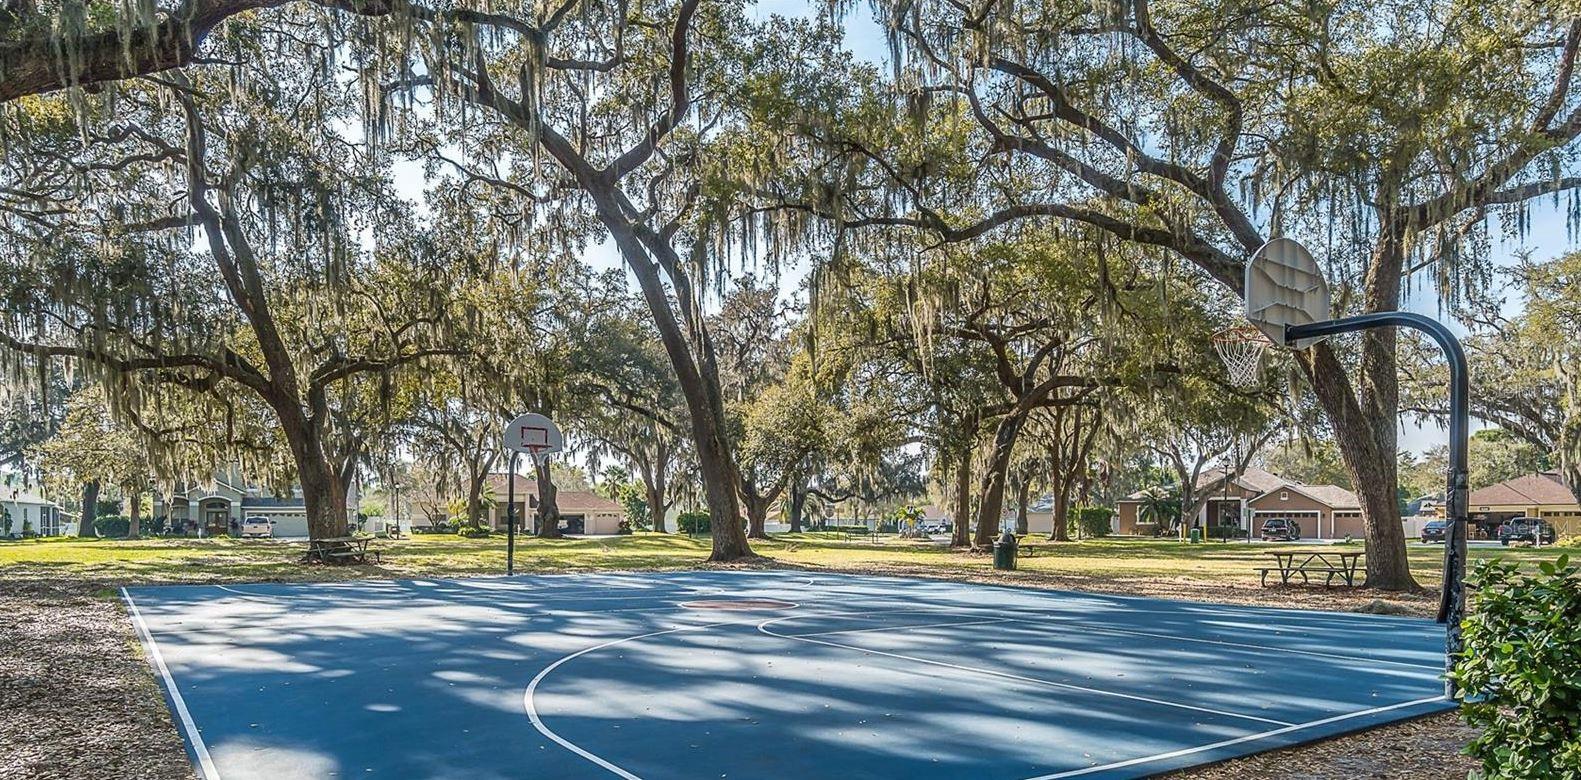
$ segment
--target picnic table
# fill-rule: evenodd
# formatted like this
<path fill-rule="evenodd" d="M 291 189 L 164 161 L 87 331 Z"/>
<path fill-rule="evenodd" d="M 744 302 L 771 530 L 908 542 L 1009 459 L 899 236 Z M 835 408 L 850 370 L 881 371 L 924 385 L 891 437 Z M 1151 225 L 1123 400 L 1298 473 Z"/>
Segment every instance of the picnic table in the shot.
<path fill-rule="evenodd" d="M 348 536 L 309 540 L 308 551 L 304 557 L 305 561 L 317 560 L 323 563 L 350 563 L 367 564 L 370 553 L 375 563 L 380 563 L 379 551 L 367 549 L 372 537 L 356 537 Z"/>
<path fill-rule="evenodd" d="M 1355 587 L 1360 558 L 1365 553 L 1356 551 L 1269 551 L 1264 554 L 1273 557 L 1275 562 L 1272 566 L 1257 568 L 1261 575 L 1261 584 L 1266 587 L 1269 573 L 1278 572 L 1282 584 L 1288 584 L 1295 575 L 1299 574 L 1303 584 L 1309 583 L 1309 574 L 1324 574 L 1326 587 L 1331 587 L 1336 577 L 1341 578 L 1346 586 Z"/>

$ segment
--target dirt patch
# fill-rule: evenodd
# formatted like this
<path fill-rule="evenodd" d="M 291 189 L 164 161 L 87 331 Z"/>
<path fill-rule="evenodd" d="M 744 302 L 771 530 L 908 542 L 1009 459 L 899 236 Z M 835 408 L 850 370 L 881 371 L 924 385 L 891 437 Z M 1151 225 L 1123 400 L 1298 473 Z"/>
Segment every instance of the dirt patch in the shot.
<path fill-rule="evenodd" d="M 0 588 L 0 644 L 6 659 L 0 666 L 0 778 L 56 778 L 131 777 L 157 780 L 194 777 L 183 745 L 116 592 L 86 588 L 20 587 L 9 582 Z"/>
<path fill-rule="evenodd" d="M 1285 780 L 1356 780 L 1362 778 L 1388 778 L 1392 780 L 1442 780 L 1448 778 L 1466 778 L 1477 764 L 1459 751 L 1475 736 L 1475 730 L 1465 725 L 1456 712 L 1438 714 L 1309 745 L 1271 752 L 1163 776 L 1181 780 L 1241 780 L 1245 778 L 1281 778 Z"/>

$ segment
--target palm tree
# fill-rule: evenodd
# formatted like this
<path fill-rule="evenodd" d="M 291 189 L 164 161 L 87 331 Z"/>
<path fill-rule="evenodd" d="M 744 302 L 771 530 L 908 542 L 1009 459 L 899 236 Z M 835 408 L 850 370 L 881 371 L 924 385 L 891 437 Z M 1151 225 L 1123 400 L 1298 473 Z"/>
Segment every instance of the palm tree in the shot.
<path fill-rule="evenodd" d="M 1179 519 L 1181 504 L 1177 491 L 1174 486 L 1155 486 L 1142 491 L 1138 511 L 1139 521 L 1156 523 L 1161 533 L 1167 530 Z"/>

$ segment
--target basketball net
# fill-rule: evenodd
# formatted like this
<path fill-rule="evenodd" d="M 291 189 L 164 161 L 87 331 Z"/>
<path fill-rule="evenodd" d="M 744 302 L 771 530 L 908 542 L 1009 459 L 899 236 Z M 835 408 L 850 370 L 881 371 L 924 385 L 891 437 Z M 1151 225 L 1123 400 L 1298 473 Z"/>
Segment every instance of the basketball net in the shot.
<path fill-rule="evenodd" d="M 1214 348 L 1224 363 L 1232 383 L 1240 387 L 1259 387 L 1263 382 L 1263 357 L 1266 350 L 1274 344 L 1261 330 L 1251 325 L 1242 325 L 1219 331 L 1212 336 Z"/>

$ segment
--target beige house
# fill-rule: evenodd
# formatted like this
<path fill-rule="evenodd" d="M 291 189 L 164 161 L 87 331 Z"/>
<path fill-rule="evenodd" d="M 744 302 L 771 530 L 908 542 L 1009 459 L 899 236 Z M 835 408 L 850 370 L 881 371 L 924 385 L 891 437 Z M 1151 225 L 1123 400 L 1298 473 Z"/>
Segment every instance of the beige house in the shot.
<path fill-rule="evenodd" d="M 1298 523 L 1304 538 L 1339 539 L 1347 536 L 1360 537 L 1364 530 L 1359 502 L 1352 492 L 1333 485 L 1306 485 L 1287 480 L 1257 467 L 1249 467 L 1239 475 L 1218 468 L 1206 470 L 1199 475 L 1196 488 L 1199 495 L 1206 494 L 1208 499 L 1199 510 L 1193 525 L 1206 529 L 1226 525 L 1246 530 L 1253 536 L 1259 535 L 1266 520 L 1276 518 L 1290 519 Z M 1118 502 L 1115 525 L 1116 533 L 1135 534 L 1143 494 L 1138 492 Z"/>
<path fill-rule="evenodd" d="M 1498 525 L 1514 517 L 1522 516 L 1542 518 L 1554 526 L 1560 536 L 1581 534 L 1581 506 L 1557 472 L 1545 472 L 1520 477 L 1472 491 L 1468 500 L 1468 514 L 1473 525 L 1472 534 L 1474 538 L 1494 538 Z"/>
<path fill-rule="evenodd" d="M 592 492 L 561 489 L 556 492 L 556 501 L 561 517 L 561 532 L 576 535 L 587 534 L 592 535 L 615 534 L 625 514 L 624 507 L 617 502 Z M 506 531 L 508 504 L 508 474 L 495 472 L 486 478 L 484 495 L 487 506 L 485 518 L 493 530 Z M 536 514 L 538 503 L 537 484 L 535 478 L 521 475 L 514 475 L 518 530 L 530 533 L 536 533 Z"/>
<path fill-rule="evenodd" d="M 275 495 L 260 486 L 247 483 L 237 471 L 214 476 L 211 484 L 177 483 L 168 497 L 155 492 L 152 516 L 166 518 L 172 532 L 203 536 L 239 535 L 241 522 L 246 518 L 259 517 L 272 520 L 274 537 L 296 538 L 309 536 L 305 504 L 300 487 L 294 484 L 285 495 Z M 348 489 L 347 515 L 349 524 L 355 528 L 360 497 L 359 485 L 354 481 Z"/>

